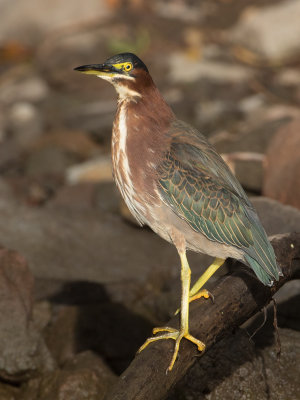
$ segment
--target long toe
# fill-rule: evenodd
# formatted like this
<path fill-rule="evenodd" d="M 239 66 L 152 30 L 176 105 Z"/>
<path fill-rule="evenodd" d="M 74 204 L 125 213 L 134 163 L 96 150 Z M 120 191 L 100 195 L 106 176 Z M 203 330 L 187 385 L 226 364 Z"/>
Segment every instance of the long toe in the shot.
<path fill-rule="evenodd" d="M 153 331 L 154 335 L 157 332 L 161 331 L 165 331 L 169 332 L 161 335 L 151 337 L 147 339 L 143 345 L 139 348 L 138 353 L 139 353 L 145 349 L 149 344 L 158 340 L 167 339 L 172 339 L 176 340 L 176 339 L 178 335 L 178 331 L 174 329 L 174 331 L 169 331 L 168 328 L 157 328 L 153 329 Z"/>
<path fill-rule="evenodd" d="M 175 345 L 172 358 L 167 371 L 171 371 L 177 358 L 179 350 L 181 340 L 184 338 L 190 341 L 196 345 L 199 351 L 203 351 L 205 348 L 205 344 L 191 335 L 185 331 L 180 331 L 174 328 L 168 327 L 162 328 L 154 328 L 153 331 L 154 334 L 160 332 L 166 332 L 166 333 L 148 338 L 143 345 L 139 348 L 138 353 L 142 351 L 151 343 L 160 340 L 172 339 L 175 340 Z"/>
<path fill-rule="evenodd" d="M 214 304 L 214 297 L 212 293 L 205 289 L 203 289 L 198 292 L 194 294 L 190 294 L 193 292 L 190 292 L 189 297 L 189 303 L 190 303 L 195 300 L 199 299 L 202 297 L 204 297 L 206 299 L 210 298 Z M 178 308 L 174 314 L 175 315 L 176 315 L 180 312 L 180 308 Z"/>
<path fill-rule="evenodd" d="M 206 299 L 210 298 L 212 301 L 213 303 L 214 301 L 214 297 L 212 293 L 205 289 L 203 289 L 193 295 L 190 295 L 189 300 L 189 302 L 191 302 L 195 300 L 200 299 L 202 297 L 204 297 Z"/>

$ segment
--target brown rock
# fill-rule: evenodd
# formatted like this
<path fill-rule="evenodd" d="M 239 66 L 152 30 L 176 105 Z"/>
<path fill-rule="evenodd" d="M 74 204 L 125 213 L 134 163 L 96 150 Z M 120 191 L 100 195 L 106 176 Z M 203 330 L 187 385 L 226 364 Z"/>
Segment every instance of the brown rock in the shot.
<path fill-rule="evenodd" d="M 115 379 L 114 375 L 104 363 L 101 358 L 89 351 L 79 354 L 71 360 L 67 362 L 62 370 L 57 370 L 39 380 L 37 379 L 30 381 L 24 391 L 23 400 L 85 400 L 99 400 L 103 399 L 109 388 L 113 383 Z"/>
<path fill-rule="evenodd" d="M 0 387 L 0 400 L 15 400 L 17 399 L 18 389 L 12 386 L 7 385 L 5 384 L 1 384 Z"/>
<path fill-rule="evenodd" d="M 39 370 L 47 370 L 52 368 L 53 363 L 39 331 L 35 327 L 32 315 L 33 297 L 33 279 L 26 262 L 22 256 L 15 252 L 0 247 L 0 377 L 6 380 L 15 382 L 19 382 L 27 379 Z"/>
<path fill-rule="evenodd" d="M 119 303 L 113 303 L 108 300 L 101 299 L 101 296 L 108 297 L 101 286 L 86 282 L 68 283 L 64 290 L 70 290 L 69 300 L 70 302 L 84 301 L 84 295 L 88 293 L 89 287 L 95 296 L 99 296 L 98 302 L 94 299 L 89 304 L 67 305 L 63 306 L 60 301 L 67 301 L 67 293 L 60 293 L 52 297 L 51 302 L 59 302 L 59 306 L 56 309 L 56 316 L 51 324 L 45 332 L 47 345 L 59 365 L 63 365 L 68 360 L 75 356 L 76 353 L 88 350 L 94 351 L 102 356 L 116 372 L 121 373 L 128 365 L 134 356 L 139 347 L 150 332 L 152 325 L 142 316 L 135 314 Z M 80 294 L 75 292 L 81 287 L 82 289 L 82 298 L 76 298 Z"/>
<path fill-rule="evenodd" d="M 195 400 L 217 400 L 248 399 L 271 400 L 299 399 L 300 392 L 299 385 L 299 359 L 300 355 L 299 338 L 299 332 L 286 329 L 279 329 L 281 344 L 281 357 L 277 360 L 276 349 L 273 337 L 272 327 L 267 333 L 265 326 L 258 341 L 257 334 L 254 338 L 256 345 L 249 338 L 249 334 L 242 330 L 226 338 L 217 344 L 195 364 L 167 398 L 169 400 L 176 400 L 180 398 Z"/>
<path fill-rule="evenodd" d="M 275 199 L 285 204 L 291 205 L 300 209 L 300 119 L 297 119 L 279 129 L 279 130 L 273 139 L 268 149 L 266 157 L 265 172 L 263 194 L 268 197 Z"/>
<path fill-rule="evenodd" d="M 289 232 L 295 232 L 299 231 L 300 223 L 300 211 L 293 207 L 281 204 L 277 201 L 267 198 L 259 196 L 261 197 L 252 197 L 251 201 L 254 206 L 263 225 L 268 235 L 269 236 L 277 234 L 281 234 Z"/>
<path fill-rule="evenodd" d="M 62 149 L 79 157 L 84 158 L 91 157 L 99 154 L 101 149 L 99 145 L 94 142 L 87 134 L 81 131 L 63 130 L 55 130 L 57 131 L 50 132 L 37 139 L 32 146 L 32 150 L 37 151 L 46 148 L 52 148 L 54 147 Z"/>
<path fill-rule="evenodd" d="M 258 192 L 262 191 L 263 172 L 262 161 L 269 145 L 275 133 L 279 128 L 283 124 L 290 120 L 287 116 L 282 116 L 265 119 L 259 114 L 255 113 L 251 120 L 247 120 L 247 126 L 250 125 L 246 132 L 235 136 L 231 135 L 217 135 L 211 138 L 212 143 L 223 157 L 225 161 L 230 163 L 234 168 L 235 175 L 244 188 L 250 191 Z"/>
<path fill-rule="evenodd" d="M 48 202 L 47 207 L 62 207 L 78 209 L 79 208 L 88 208 L 93 207 L 96 194 L 96 188 L 94 184 L 90 183 L 83 183 L 75 185 L 65 185 L 60 188 L 55 195 L 55 197 Z"/>
<path fill-rule="evenodd" d="M 70 305 L 63 306 L 61 305 L 57 311 L 54 319 L 45 332 L 45 338 L 47 345 L 53 356 L 59 365 L 61 365 L 69 359 L 75 356 L 77 348 L 77 338 L 78 334 L 77 330 L 78 322 L 78 317 L 79 311 L 78 307 Z"/>

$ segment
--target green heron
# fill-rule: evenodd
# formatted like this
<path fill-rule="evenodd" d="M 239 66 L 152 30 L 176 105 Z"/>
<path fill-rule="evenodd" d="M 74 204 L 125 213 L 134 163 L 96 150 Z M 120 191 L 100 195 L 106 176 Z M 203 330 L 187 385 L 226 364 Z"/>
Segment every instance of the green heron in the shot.
<path fill-rule="evenodd" d="M 209 298 L 210 293 L 202 287 L 228 257 L 239 260 L 250 267 L 263 284 L 270 285 L 282 275 L 280 268 L 277 264 L 273 249 L 254 209 L 243 189 L 226 164 L 202 134 L 189 125 L 177 119 L 155 85 L 146 66 L 135 54 L 123 53 L 112 57 L 102 64 L 83 65 L 74 69 L 83 73 L 95 75 L 112 83 L 118 94 L 118 105 L 112 131 L 112 159 L 114 179 L 130 211 L 141 225 L 146 224 L 161 237 L 175 245 L 181 260 L 181 280 L 182 284 L 180 330 L 171 327 L 155 328 L 153 334 L 164 332 L 146 340 L 140 351 L 150 343 L 162 339 L 175 339 L 175 348 L 168 370 L 172 369 L 178 354 L 181 339 L 185 338 L 197 345 L 199 351 L 205 350 L 205 344 L 189 334 L 189 302 L 201 297 Z M 186 255 L 187 249 L 217 257 L 190 290 L 190 269 Z"/>

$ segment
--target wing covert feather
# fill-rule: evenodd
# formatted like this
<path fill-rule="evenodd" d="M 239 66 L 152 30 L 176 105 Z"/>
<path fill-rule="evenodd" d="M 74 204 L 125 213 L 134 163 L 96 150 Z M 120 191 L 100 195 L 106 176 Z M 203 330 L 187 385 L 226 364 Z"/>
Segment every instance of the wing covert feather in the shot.
<path fill-rule="evenodd" d="M 179 217 L 183 219 L 196 231 L 203 233 L 208 239 L 222 243 L 239 247 L 248 247 L 253 244 L 253 240 L 249 222 L 243 211 L 243 207 L 236 195 L 222 185 L 215 179 L 207 174 L 207 171 L 202 171 L 198 163 L 197 168 L 190 168 L 176 160 L 171 150 L 159 168 L 159 185 L 161 194 L 165 201 Z"/>

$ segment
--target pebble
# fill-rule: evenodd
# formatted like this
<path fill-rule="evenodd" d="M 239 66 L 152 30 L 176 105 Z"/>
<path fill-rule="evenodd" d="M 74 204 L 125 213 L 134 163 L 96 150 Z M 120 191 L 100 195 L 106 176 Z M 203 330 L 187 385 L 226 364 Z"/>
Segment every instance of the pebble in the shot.
<path fill-rule="evenodd" d="M 23 148 L 27 148 L 41 135 L 43 128 L 43 122 L 39 111 L 37 107 L 31 103 L 21 101 L 14 104 L 11 108 L 8 114 L 8 122 L 7 122 L 10 127 L 12 136 L 17 146 Z"/>

